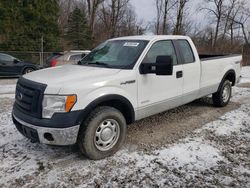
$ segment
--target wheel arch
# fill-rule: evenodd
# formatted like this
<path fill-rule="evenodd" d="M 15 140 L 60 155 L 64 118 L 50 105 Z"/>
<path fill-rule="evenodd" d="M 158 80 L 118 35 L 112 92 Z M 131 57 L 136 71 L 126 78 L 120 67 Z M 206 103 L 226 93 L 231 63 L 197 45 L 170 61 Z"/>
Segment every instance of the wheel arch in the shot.
<path fill-rule="evenodd" d="M 108 106 L 113 107 L 120 111 L 123 115 L 125 119 L 127 124 L 130 124 L 134 122 L 135 120 L 135 112 L 133 106 L 130 101 L 126 98 L 120 95 L 114 94 L 110 94 L 108 95 L 102 96 L 96 99 L 86 106 L 86 107 L 80 115 L 79 120 L 79 122 L 83 123 L 94 108 L 101 106 Z"/>
<path fill-rule="evenodd" d="M 21 70 L 21 74 L 24 74 L 22 73 L 26 70 L 24 69 L 31 68 L 35 70 L 37 70 L 37 67 L 32 65 L 24 65 Z"/>
<path fill-rule="evenodd" d="M 227 71 L 224 75 L 221 81 L 217 91 L 219 91 L 222 86 L 222 85 L 225 80 L 229 80 L 232 84 L 233 87 L 236 83 L 236 74 L 234 70 L 232 69 L 231 69 Z"/>

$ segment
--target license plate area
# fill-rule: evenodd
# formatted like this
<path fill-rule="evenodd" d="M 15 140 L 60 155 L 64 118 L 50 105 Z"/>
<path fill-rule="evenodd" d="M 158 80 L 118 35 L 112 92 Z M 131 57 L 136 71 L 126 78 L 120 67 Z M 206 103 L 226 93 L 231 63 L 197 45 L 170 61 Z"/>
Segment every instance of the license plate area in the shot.
<path fill-rule="evenodd" d="M 19 132 L 24 135 L 24 136 L 28 138 L 33 142 L 40 142 L 37 130 L 34 129 L 26 126 L 20 123 L 14 118 L 13 119 L 14 123 Z"/>
<path fill-rule="evenodd" d="M 25 126 L 23 124 L 22 127 L 22 131 L 24 136 L 30 139 L 34 142 L 39 142 L 39 139 L 38 134 L 36 130 Z"/>

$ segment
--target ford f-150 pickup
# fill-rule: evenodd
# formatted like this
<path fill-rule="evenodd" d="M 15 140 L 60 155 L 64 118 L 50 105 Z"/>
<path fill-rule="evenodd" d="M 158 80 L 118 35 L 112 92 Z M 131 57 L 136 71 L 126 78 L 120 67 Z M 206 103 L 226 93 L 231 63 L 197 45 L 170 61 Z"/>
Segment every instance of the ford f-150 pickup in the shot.
<path fill-rule="evenodd" d="M 240 69 L 241 55 L 224 56 L 220 55 L 199 55 L 191 39 L 185 36 L 132 36 L 107 40 L 96 48 L 75 65 L 67 65 L 41 70 L 27 74 L 20 78 L 17 83 L 15 101 L 12 115 L 14 124 L 23 135 L 33 141 L 53 145 L 72 145 L 77 143 L 81 152 L 90 159 L 100 159 L 114 154 L 124 143 L 126 136 L 127 125 L 141 119 L 193 101 L 199 98 L 212 94 L 214 106 L 223 107 L 229 103 L 231 95 L 231 87 L 236 84 L 240 76 Z"/>

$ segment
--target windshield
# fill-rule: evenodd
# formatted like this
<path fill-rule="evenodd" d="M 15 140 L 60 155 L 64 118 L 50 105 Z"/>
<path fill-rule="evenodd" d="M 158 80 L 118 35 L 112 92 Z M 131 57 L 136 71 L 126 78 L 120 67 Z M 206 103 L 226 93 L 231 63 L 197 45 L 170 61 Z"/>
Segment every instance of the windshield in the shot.
<path fill-rule="evenodd" d="M 111 41 L 107 41 L 101 44 L 93 50 L 77 64 L 84 65 L 97 66 L 101 66 L 109 68 L 131 69 L 132 69 L 137 60 L 144 49 L 148 42 L 149 41 L 137 40 L 113 40 Z"/>

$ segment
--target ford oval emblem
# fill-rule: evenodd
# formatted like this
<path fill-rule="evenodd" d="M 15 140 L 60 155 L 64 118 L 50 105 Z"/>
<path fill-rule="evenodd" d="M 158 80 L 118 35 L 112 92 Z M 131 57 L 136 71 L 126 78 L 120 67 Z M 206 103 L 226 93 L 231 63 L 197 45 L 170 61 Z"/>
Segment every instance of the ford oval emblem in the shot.
<path fill-rule="evenodd" d="M 21 101 L 23 97 L 22 93 L 18 91 L 16 95 L 18 100 Z"/>

